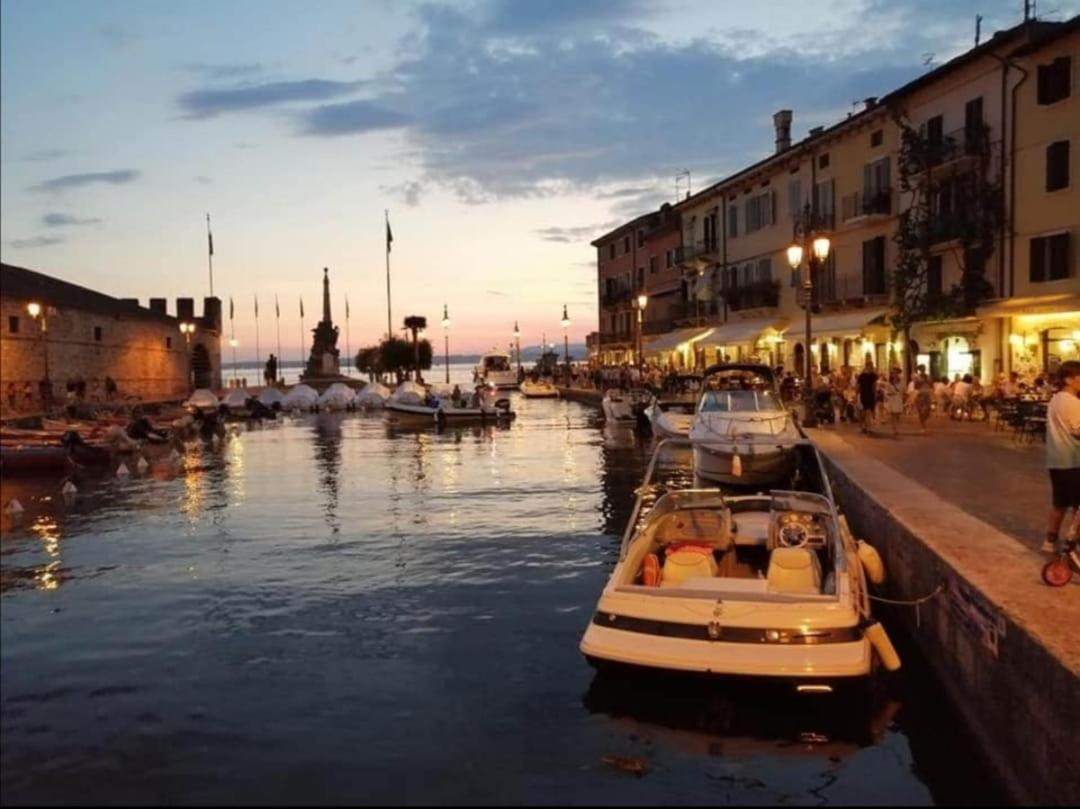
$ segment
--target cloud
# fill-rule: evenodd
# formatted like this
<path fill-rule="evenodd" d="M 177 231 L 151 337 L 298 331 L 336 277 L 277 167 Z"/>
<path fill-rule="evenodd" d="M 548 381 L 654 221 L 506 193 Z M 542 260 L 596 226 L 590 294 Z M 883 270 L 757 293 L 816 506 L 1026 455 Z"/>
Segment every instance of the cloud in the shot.
<path fill-rule="evenodd" d="M 98 35 L 104 40 L 109 47 L 115 50 L 121 50 L 126 48 L 139 39 L 139 35 L 129 30 L 113 24 L 106 24 L 99 27 L 97 31 Z"/>
<path fill-rule="evenodd" d="M 574 29 L 584 24 L 609 23 L 616 22 L 624 25 L 632 19 L 643 15 L 648 9 L 648 4 L 642 0 L 527 0 L 491 0 L 483 17 L 488 28 L 494 33 L 507 35 L 518 34 L 533 34 L 555 30 Z"/>
<path fill-rule="evenodd" d="M 511 296 L 509 294 L 501 291 L 493 290 L 485 290 L 488 295 L 499 297 L 508 298 Z"/>
<path fill-rule="evenodd" d="M 224 79 L 264 72 L 265 68 L 262 63 L 232 64 L 189 63 L 182 66 L 187 70 L 207 77 L 211 79 Z"/>
<path fill-rule="evenodd" d="M 194 182 L 201 185 L 208 185 L 213 183 L 213 179 L 210 177 L 202 175 L 197 176 L 193 177 Z"/>
<path fill-rule="evenodd" d="M 417 207 L 420 203 L 424 189 L 421 183 L 417 181 L 412 181 L 401 184 L 388 186 L 380 186 L 380 190 L 384 192 L 401 196 L 409 207 Z"/>
<path fill-rule="evenodd" d="M 48 162 L 72 154 L 68 150 L 56 148 L 48 148 L 31 151 L 16 160 L 19 162 Z"/>
<path fill-rule="evenodd" d="M 130 183 L 141 177 L 141 172 L 133 169 L 121 169 L 107 172 L 97 172 L 65 175 L 50 179 L 30 187 L 28 190 L 36 192 L 60 192 L 72 189 L 100 183 L 117 185 Z"/>
<path fill-rule="evenodd" d="M 359 134 L 381 129 L 398 128 L 410 122 L 408 116 L 380 106 L 370 100 L 362 99 L 356 101 L 338 104 L 320 106 L 301 115 L 303 134 L 325 137 Z"/>
<path fill-rule="evenodd" d="M 580 242 L 587 241 L 592 237 L 607 231 L 619 224 L 617 219 L 606 223 L 584 226 L 562 227 L 553 226 L 535 230 L 544 241 L 564 243 Z"/>
<path fill-rule="evenodd" d="M 634 197 L 656 192 L 656 186 L 649 186 L 645 187 L 626 187 L 606 192 L 601 192 L 596 194 L 597 198 L 602 199 L 617 199 L 627 197 Z"/>
<path fill-rule="evenodd" d="M 55 212 L 50 212 L 42 215 L 42 224 L 46 227 L 84 226 L 98 224 L 102 221 L 100 218 L 80 218 L 71 214 Z"/>
<path fill-rule="evenodd" d="M 65 238 L 60 236 L 41 236 L 28 239 L 19 239 L 8 242 L 11 247 L 20 249 L 44 247 L 59 244 L 65 241 Z"/>
<path fill-rule="evenodd" d="M 342 82 L 319 79 L 307 79 L 296 81 L 288 81 L 241 85 L 226 89 L 206 88 L 184 92 L 175 100 L 187 118 L 202 119 L 228 113 L 258 109 L 286 103 L 321 101 L 354 93 L 365 85 L 365 81 Z"/>

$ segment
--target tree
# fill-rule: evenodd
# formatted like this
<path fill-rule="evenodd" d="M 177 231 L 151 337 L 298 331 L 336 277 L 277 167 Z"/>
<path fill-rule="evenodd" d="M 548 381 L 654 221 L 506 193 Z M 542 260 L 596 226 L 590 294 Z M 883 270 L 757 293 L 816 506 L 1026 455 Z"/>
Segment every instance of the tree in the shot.
<path fill-rule="evenodd" d="M 373 382 L 382 377 L 386 369 L 382 366 L 380 351 L 380 346 L 374 346 L 362 347 L 358 352 L 354 360 L 355 366 L 360 373 L 368 375 L 369 380 Z"/>
<path fill-rule="evenodd" d="M 932 137 L 911 125 L 902 108 L 894 108 L 891 113 L 901 132 L 898 160 L 899 189 L 911 199 L 908 207 L 900 216 L 893 240 L 899 250 L 891 280 L 894 309 L 889 321 L 903 336 L 906 377 L 911 371 L 910 331 L 917 322 L 970 315 L 980 302 L 993 294 L 993 288 L 985 276 L 986 260 L 993 251 L 994 238 L 1002 229 L 1004 196 L 1000 176 L 992 176 L 990 163 L 992 154 L 988 128 L 984 123 L 965 129 L 961 136 Z M 961 270 L 960 283 L 940 292 L 929 287 L 934 246 L 947 243 Z"/>
<path fill-rule="evenodd" d="M 427 326 L 426 317 L 420 316 L 413 315 L 405 317 L 404 324 L 405 329 L 411 332 L 413 349 L 413 362 L 412 367 L 415 372 L 415 377 L 417 381 L 422 381 L 419 371 L 421 363 L 420 359 L 418 337 L 419 332 L 425 330 Z M 430 369 L 430 358 L 426 367 Z"/>

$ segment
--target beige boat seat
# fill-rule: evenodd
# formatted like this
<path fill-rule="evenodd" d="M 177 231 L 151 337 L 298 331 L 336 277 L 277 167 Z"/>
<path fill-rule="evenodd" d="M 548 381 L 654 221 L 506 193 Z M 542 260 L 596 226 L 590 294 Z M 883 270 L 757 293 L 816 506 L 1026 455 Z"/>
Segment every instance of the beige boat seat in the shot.
<path fill-rule="evenodd" d="M 708 545 L 717 551 L 726 552 L 734 546 L 725 512 L 703 508 L 701 509 L 680 509 L 664 516 L 655 532 L 655 539 L 661 546 L 668 546 L 684 544 L 697 544 Z"/>
<path fill-rule="evenodd" d="M 667 554 L 663 564 L 660 584 L 661 588 L 679 587 L 686 579 L 696 577 L 715 577 L 718 573 L 718 565 L 711 551 L 703 546 L 687 546 Z"/>
<path fill-rule="evenodd" d="M 767 575 L 767 588 L 771 592 L 798 594 L 821 594 L 822 572 L 817 555 L 813 550 L 806 548 L 795 548 L 777 547 L 771 552 Z"/>

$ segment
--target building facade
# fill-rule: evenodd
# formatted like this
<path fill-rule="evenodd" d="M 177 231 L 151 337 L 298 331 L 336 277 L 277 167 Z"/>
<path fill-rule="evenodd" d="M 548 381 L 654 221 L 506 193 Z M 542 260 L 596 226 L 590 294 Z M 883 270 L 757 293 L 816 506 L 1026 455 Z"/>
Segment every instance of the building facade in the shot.
<path fill-rule="evenodd" d="M 44 400 L 64 404 L 69 386 L 82 388 L 86 399 L 106 401 L 106 378 L 115 382 L 117 400 L 134 397 L 147 401 L 185 398 L 191 386 L 221 388 L 221 304 L 217 298 L 205 298 L 202 317 L 196 317 L 193 298 L 178 298 L 175 317 L 167 314 L 165 298 L 150 299 L 148 307 L 140 306 L 137 300 L 115 298 L 27 269 L 6 264 L 0 265 L 0 413 L 4 418 L 41 412 Z M 195 324 L 189 339 L 179 328 L 180 322 Z"/>

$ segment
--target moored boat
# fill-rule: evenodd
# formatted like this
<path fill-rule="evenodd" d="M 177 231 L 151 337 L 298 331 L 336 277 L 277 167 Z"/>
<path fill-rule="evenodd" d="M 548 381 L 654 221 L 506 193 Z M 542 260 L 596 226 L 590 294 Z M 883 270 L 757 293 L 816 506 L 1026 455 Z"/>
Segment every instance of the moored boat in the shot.
<path fill-rule="evenodd" d="M 371 383 L 367 385 L 357 394 L 356 401 L 356 406 L 366 409 L 382 408 L 391 395 L 391 391 L 385 386 L 378 383 Z"/>
<path fill-rule="evenodd" d="M 637 421 L 638 417 L 643 414 L 649 402 L 651 395 L 647 390 L 628 388 L 630 389 L 614 388 L 606 391 L 602 401 L 602 409 L 606 422 L 623 422 L 628 423 Z"/>
<path fill-rule="evenodd" d="M 341 382 L 334 382 L 319 396 L 318 403 L 320 408 L 330 410 L 347 410 L 353 408 L 356 398 L 356 394 L 351 387 Z"/>
<path fill-rule="evenodd" d="M 67 448 L 58 444 L 54 445 L 35 445 L 31 444 L 13 445 L 5 443 L 0 446 L 0 475 L 20 475 L 49 474 L 69 472 L 74 466 Z"/>
<path fill-rule="evenodd" d="M 482 355 L 474 371 L 474 380 L 479 383 L 486 384 L 502 389 L 511 389 L 519 387 L 517 372 L 512 367 L 510 354 L 494 351 Z"/>
<path fill-rule="evenodd" d="M 541 378 L 535 381 L 528 379 L 522 382 L 520 386 L 521 393 L 527 398 L 557 398 L 559 394 L 556 386 L 548 379 Z"/>
<path fill-rule="evenodd" d="M 301 383 L 296 385 L 287 393 L 282 401 L 282 409 L 293 411 L 308 411 L 313 409 L 318 405 L 319 394 L 315 389 L 305 383 Z"/>

